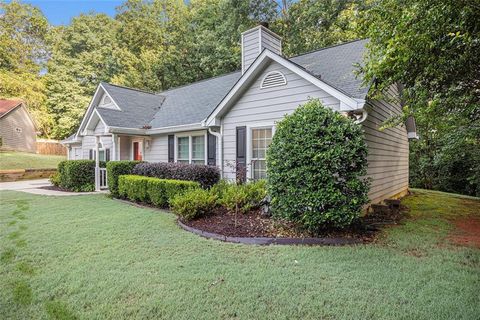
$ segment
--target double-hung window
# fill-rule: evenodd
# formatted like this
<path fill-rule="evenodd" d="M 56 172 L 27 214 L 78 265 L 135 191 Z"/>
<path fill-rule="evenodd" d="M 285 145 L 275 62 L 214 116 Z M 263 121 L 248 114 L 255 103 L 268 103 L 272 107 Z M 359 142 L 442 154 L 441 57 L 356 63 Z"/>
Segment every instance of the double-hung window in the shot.
<path fill-rule="evenodd" d="M 252 176 L 254 180 L 262 179 L 266 178 L 266 151 L 271 143 L 272 139 L 272 127 L 267 127 L 265 128 L 254 128 L 251 130 L 252 144 L 252 155 L 251 159 L 252 169 Z"/>
<path fill-rule="evenodd" d="M 205 164 L 206 162 L 205 158 L 206 152 L 205 143 L 206 137 L 203 133 L 202 135 L 197 135 L 183 136 L 177 137 L 177 157 L 176 161 L 180 163 L 201 164 Z"/>

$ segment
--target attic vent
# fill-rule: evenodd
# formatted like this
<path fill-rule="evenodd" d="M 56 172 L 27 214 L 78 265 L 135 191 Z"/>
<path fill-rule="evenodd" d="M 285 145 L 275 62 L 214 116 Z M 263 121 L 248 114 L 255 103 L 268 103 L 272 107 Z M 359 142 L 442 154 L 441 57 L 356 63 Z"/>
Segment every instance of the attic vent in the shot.
<path fill-rule="evenodd" d="M 287 83 L 285 76 L 280 72 L 276 71 L 274 71 L 267 74 L 266 74 L 261 83 L 260 89 L 268 88 L 278 86 L 286 85 Z"/>
<path fill-rule="evenodd" d="M 105 94 L 103 97 L 101 104 L 102 105 L 106 105 L 112 103 L 112 102 L 109 96 Z"/>

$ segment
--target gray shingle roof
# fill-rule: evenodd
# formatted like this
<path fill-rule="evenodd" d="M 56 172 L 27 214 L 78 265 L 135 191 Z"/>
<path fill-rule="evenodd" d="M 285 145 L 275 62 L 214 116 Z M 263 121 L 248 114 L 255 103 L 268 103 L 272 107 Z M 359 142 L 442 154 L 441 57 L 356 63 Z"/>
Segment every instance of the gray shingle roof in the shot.
<path fill-rule="evenodd" d="M 107 125 L 115 127 L 138 128 L 148 125 L 155 114 L 159 109 L 162 103 L 165 98 L 161 95 L 157 95 L 143 91 L 109 84 L 107 83 L 102 83 L 102 85 L 117 104 L 121 110 L 108 109 L 99 107 L 97 110 Z"/>
<path fill-rule="evenodd" d="M 186 85 L 155 94 L 105 83 L 101 83 L 122 110 L 117 110 L 97 108 L 101 116 L 109 126 L 114 126 L 132 128 L 141 128 L 148 124 L 153 128 L 199 123 L 207 117 L 227 94 L 241 76 L 241 71 L 231 73 Z M 353 98 L 365 99 L 369 88 L 362 86 L 362 80 L 355 76 L 355 63 L 361 63 L 368 40 L 359 40 L 322 49 L 290 58 L 289 60 L 325 82 Z"/>
<path fill-rule="evenodd" d="M 242 75 L 240 71 L 201 81 L 188 85 L 161 92 L 160 94 L 165 97 L 165 101 L 150 123 L 152 128 L 156 128 L 186 124 L 199 123 L 207 117 L 226 95 Z"/>
<path fill-rule="evenodd" d="M 369 89 L 370 88 L 362 86 L 362 79 L 355 76 L 355 68 L 354 64 L 362 62 L 365 50 L 365 46 L 369 40 L 359 40 L 322 49 L 294 57 L 288 59 L 304 68 L 309 72 L 339 90 L 354 98 L 365 99 Z"/>

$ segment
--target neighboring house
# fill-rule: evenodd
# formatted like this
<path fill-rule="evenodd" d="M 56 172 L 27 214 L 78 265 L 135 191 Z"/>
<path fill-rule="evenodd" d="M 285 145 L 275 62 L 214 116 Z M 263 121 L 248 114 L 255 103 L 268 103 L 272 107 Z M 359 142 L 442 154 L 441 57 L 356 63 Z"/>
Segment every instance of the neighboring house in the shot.
<path fill-rule="evenodd" d="M 31 152 L 36 152 L 36 126 L 27 109 L 24 102 L 19 100 L 2 100 L 0 102 L 0 150 L 9 150 Z"/>
<path fill-rule="evenodd" d="M 290 58 L 283 57 L 281 53 L 281 38 L 267 28 L 258 26 L 241 34 L 242 52 L 242 70 L 157 93 L 152 93 L 100 82 L 77 132 L 63 142 L 69 149 L 69 159 L 95 159 L 97 146 L 100 160 L 142 160 L 154 162 L 177 162 L 215 165 L 219 167 L 224 178 L 233 179 L 240 174 L 241 178 L 256 179 L 265 177 L 266 169 L 265 152 L 275 131 L 275 123 L 311 98 L 319 98 L 325 106 L 359 119 L 365 131 L 369 152 L 368 176 L 372 178 L 372 187 L 369 195 L 373 203 L 385 198 L 404 194 L 408 187 L 408 144 L 407 131 L 404 125 L 379 131 L 382 121 L 401 113 L 398 87 L 393 87 L 385 94 L 394 99 L 376 100 L 368 98 L 369 87 L 362 86 L 362 81 L 355 76 L 355 63 L 361 63 L 367 40 L 359 40 L 318 50 Z"/>

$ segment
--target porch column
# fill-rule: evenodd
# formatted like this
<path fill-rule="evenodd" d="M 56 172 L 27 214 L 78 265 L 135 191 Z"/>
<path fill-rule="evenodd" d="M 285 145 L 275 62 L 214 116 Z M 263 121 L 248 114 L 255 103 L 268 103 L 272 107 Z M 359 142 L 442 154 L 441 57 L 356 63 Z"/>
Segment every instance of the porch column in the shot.
<path fill-rule="evenodd" d="M 110 160 L 116 161 L 117 159 L 117 144 L 118 138 L 116 134 L 112 134 L 112 147 L 111 158 Z"/>
<path fill-rule="evenodd" d="M 100 176 L 99 157 L 99 146 L 100 138 L 99 136 L 95 136 L 95 143 L 96 141 L 95 148 L 95 191 L 100 191 Z"/>

